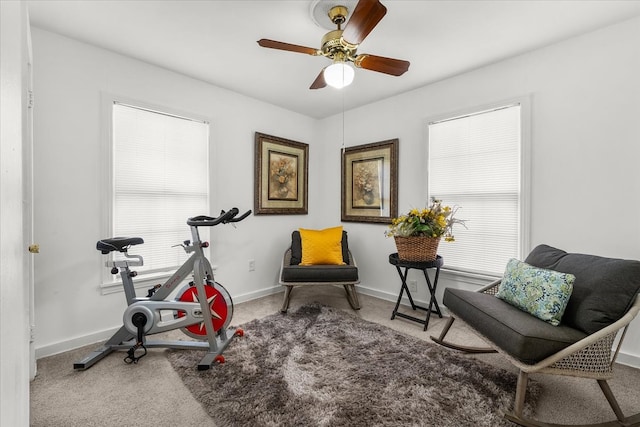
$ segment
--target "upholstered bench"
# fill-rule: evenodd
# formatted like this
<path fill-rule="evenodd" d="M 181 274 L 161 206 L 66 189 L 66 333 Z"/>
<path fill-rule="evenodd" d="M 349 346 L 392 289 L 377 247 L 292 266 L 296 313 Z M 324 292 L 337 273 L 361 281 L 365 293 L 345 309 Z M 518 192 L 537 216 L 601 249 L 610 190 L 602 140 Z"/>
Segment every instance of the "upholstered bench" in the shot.
<path fill-rule="evenodd" d="M 612 377 L 614 363 L 627 327 L 640 310 L 640 261 L 624 260 L 567 252 L 545 245 L 540 245 L 533 250 L 521 265 L 528 269 L 557 276 L 569 283 L 565 304 L 555 321 L 544 320 L 518 306 L 518 303 L 496 297 L 505 290 L 501 285 L 508 276 L 477 291 L 470 291 L 448 288 L 444 292 L 443 303 L 451 313 L 451 317 L 438 338 L 432 337 L 435 342 L 451 348 L 469 352 L 498 351 L 520 370 L 514 412 L 505 415 L 508 419 L 522 425 L 543 425 L 522 416 L 528 373 L 548 373 L 597 379 L 618 420 L 609 425 L 632 425 L 640 420 L 640 414 L 632 417 L 624 417 L 606 381 Z M 445 337 L 456 317 L 460 318 L 490 345 L 491 350 L 459 345 L 446 341 Z M 550 295 L 525 289 L 525 293 L 533 293 L 536 302 Z M 561 303 L 553 296 L 547 307 L 557 308 Z M 623 334 L 612 352 L 616 335 L 622 330 Z"/>

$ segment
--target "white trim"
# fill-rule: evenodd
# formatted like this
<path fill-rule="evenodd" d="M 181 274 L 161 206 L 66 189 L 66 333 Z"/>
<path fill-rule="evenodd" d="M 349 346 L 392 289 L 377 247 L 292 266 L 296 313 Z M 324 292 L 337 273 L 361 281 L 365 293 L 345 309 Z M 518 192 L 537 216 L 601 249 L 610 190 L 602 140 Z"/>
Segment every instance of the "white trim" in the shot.
<path fill-rule="evenodd" d="M 382 300 L 389 301 L 394 303 L 398 300 L 398 295 L 383 291 L 362 286 L 363 285 L 356 285 L 356 289 L 358 293 L 365 295 L 371 296 Z M 425 306 L 429 304 L 429 301 L 422 300 L 412 296 L 415 304 Z M 411 307 L 411 304 L 408 297 L 404 296 L 401 300 L 401 305 Z M 447 314 L 446 308 L 439 303 L 443 316 Z M 388 314 L 391 315 L 391 312 Z"/>
<path fill-rule="evenodd" d="M 196 118 L 195 115 L 190 114 L 186 113 L 179 113 L 173 112 L 173 109 L 162 107 L 155 107 L 148 105 L 143 105 L 143 103 L 135 101 L 130 102 L 126 101 L 122 101 L 118 99 L 114 99 L 112 104 L 117 104 L 123 106 L 141 110 L 158 114 L 170 117 L 175 118 L 196 122 L 204 124 L 209 124 L 209 120 L 202 118 Z"/>
<path fill-rule="evenodd" d="M 620 351 L 617 356 L 616 363 L 617 363 L 635 368 L 640 369 L 640 356 L 630 354 Z"/>
<path fill-rule="evenodd" d="M 271 287 L 238 295 L 232 297 L 234 304 L 246 302 L 261 298 L 265 296 L 271 295 L 279 293 L 284 292 L 284 287 L 280 285 L 276 285 Z"/>
<path fill-rule="evenodd" d="M 523 258 L 530 252 L 531 214 L 531 135 L 532 123 L 531 96 L 527 95 L 518 98 L 521 109 L 521 166 L 520 221 L 520 253 Z"/>
<path fill-rule="evenodd" d="M 36 348 L 35 353 L 37 359 L 54 355 L 89 345 L 94 344 L 98 345 L 102 342 L 110 338 L 121 326 L 108 329 L 86 335 L 66 340 L 58 341 L 58 342 Z"/>
<path fill-rule="evenodd" d="M 472 285 L 478 287 L 485 286 L 501 278 L 501 276 L 492 275 L 481 273 L 468 272 L 459 270 L 447 269 L 446 267 L 442 267 L 440 275 L 441 273 L 440 279 L 447 279 L 455 281 L 459 283 L 463 283 Z"/>
<path fill-rule="evenodd" d="M 516 101 L 508 101 L 492 104 L 487 104 L 491 106 L 489 106 L 474 108 L 464 111 L 468 111 L 458 115 L 445 115 L 442 119 L 429 121 L 428 124 L 429 125 L 437 124 L 460 119 L 464 118 L 471 117 L 483 114 L 520 105 L 520 102 Z"/>
<path fill-rule="evenodd" d="M 101 182 L 103 190 L 100 199 L 102 215 L 100 219 L 100 228 L 101 238 L 107 238 L 112 236 L 113 211 L 113 178 L 112 167 L 113 161 L 112 138 L 112 106 L 115 100 L 115 96 L 101 91 L 101 141 L 102 161 L 100 162 Z M 104 265 L 104 256 L 97 257 L 100 262 L 101 282 L 106 283 L 114 279 L 108 273 Z M 113 259 L 110 255 L 109 259 Z"/>

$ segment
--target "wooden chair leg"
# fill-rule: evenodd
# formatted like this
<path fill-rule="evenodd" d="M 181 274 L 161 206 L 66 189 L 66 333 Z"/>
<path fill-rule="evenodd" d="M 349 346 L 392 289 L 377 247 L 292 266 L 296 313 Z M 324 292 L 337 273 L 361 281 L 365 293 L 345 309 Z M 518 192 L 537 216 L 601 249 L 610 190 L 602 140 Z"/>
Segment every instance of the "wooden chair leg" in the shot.
<path fill-rule="evenodd" d="M 286 313 L 288 309 L 291 292 L 293 288 L 294 287 L 290 285 L 286 285 L 285 288 L 283 303 L 280 311 L 283 313 Z"/>
<path fill-rule="evenodd" d="M 528 381 L 528 374 L 520 369 L 518 376 L 516 393 L 514 405 L 514 412 L 516 416 L 521 417 L 523 412 L 524 404 L 526 396 L 526 392 Z"/>
<path fill-rule="evenodd" d="M 600 387 L 607 400 L 615 414 L 618 420 L 622 422 L 625 421 L 625 417 L 617 401 L 606 380 L 597 380 Z"/>
<path fill-rule="evenodd" d="M 545 424 L 536 424 L 535 422 L 531 422 L 523 417 L 523 412 L 526 394 L 526 390 L 528 381 L 528 374 L 520 369 L 518 376 L 515 399 L 514 400 L 514 406 L 513 411 L 505 413 L 504 417 L 508 420 L 523 426 L 543 425 Z"/>
<path fill-rule="evenodd" d="M 452 325 L 455 320 L 455 316 L 450 316 L 447 322 L 444 326 L 442 331 L 439 337 L 430 336 L 430 338 L 435 342 L 445 347 L 464 352 L 469 353 L 479 354 L 486 353 L 496 353 L 497 351 L 491 348 L 487 347 L 475 347 L 460 345 L 449 342 L 444 339 L 450 329 Z"/>
<path fill-rule="evenodd" d="M 355 284 L 351 284 L 347 285 L 343 285 L 346 292 L 349 303 L 354 310 L 358 310 L 361 308 L 355 288 Z"/>
<path fill-rule="evenodd" d="M 437 338 L 431 336 L 431 339 L 436 342 L 440 344 L 442 344 L 446 335 L 450 329 L 452 325 L 455 320 L 455 316 L 450 316 L 442 330 L 440 336 Z"/>

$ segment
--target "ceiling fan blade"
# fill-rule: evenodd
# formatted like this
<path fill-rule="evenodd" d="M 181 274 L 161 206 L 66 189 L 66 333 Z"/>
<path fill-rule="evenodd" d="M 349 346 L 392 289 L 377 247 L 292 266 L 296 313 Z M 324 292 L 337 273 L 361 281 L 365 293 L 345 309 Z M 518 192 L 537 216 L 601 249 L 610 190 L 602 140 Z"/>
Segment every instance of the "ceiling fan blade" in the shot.
<path fill-rule="evenodd" d="M 377 0 L 360 0 L 356 6 L 352 14 L 343 31 L 342 38 L 348 43 L 356 45 L 360 44 L 375 27 L 385 15 L 387 11 L 386 7 Z"/>
<path fill-rule="evenodd" d="M 323 68 L 310 87 L 310 89 L 318 89 L 326 87 L 327 84 L 324 77 L 324 70 Z"/>
<path fill-rule="evenodd" d="M 297 45 L 266 39 L 262 39 L 256 42 L 262 47 L 282 50 L 318 56 L 318 51 L 314 48 Z"/>
<path fill-rule="evenodd" d="M 355 59 L 354 63 L 357 67 L 369 70 L 383 73 L 395 76 L 399 76 L 405 73 L 408 69 L 411 62 L 402 60 L 390 58 L 367 54 L 360 54 Z"/>

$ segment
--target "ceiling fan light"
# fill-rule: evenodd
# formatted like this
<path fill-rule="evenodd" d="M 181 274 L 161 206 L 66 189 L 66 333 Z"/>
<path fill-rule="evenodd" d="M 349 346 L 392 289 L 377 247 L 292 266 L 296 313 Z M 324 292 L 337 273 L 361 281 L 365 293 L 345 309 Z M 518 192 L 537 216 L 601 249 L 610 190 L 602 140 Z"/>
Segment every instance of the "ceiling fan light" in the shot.
<path fill-rule="evenodd" d="M 336 62 L 331 65 L 325 68 L 324 73 L 324 78 L 327 84 L 333 87 L 340 89 L 351 84 L 353 81 L 355 72 L 352 67 L 343 62 Z"/>

